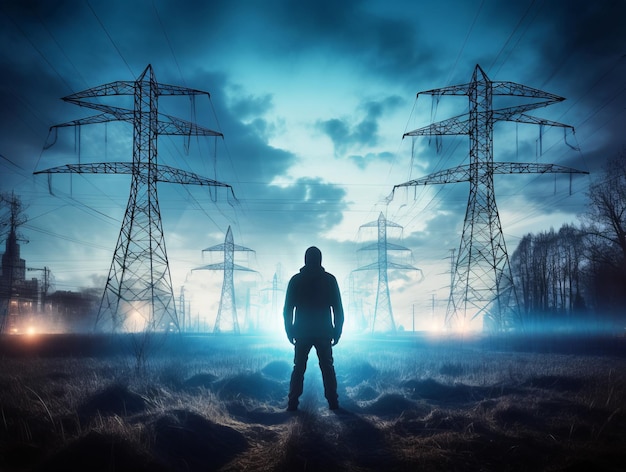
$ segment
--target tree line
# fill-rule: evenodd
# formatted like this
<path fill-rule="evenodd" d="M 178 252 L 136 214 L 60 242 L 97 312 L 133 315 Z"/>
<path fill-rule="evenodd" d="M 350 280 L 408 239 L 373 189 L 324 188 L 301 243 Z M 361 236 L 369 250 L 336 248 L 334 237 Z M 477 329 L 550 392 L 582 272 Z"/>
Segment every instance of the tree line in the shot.
<path fill-rule="evenodd" d="M 622 152 L 619 156 L 607 162 L 599 179 L 592 182 L 587 192 L 589 203 L 587 210 L 580 218 L 580 225 L 564 224 L 560 229 L 525 235 L 512 255 L 510 262 L 518 299 L 519 317 L 523 329 L 575 329 L 613 331 L 623 332 L 626 327 L 626 153 Z"/>

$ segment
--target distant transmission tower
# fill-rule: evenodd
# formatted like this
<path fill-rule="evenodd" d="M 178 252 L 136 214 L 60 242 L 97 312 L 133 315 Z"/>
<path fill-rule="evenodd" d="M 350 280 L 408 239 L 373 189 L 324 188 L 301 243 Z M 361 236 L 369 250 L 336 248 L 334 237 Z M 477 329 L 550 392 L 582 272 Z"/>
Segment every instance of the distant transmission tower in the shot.
<path fill-rule="evenodd" d="M 408 251 L 410 249 L 394 244 L 387 242 L 387 227 L 391 227 L 402 228 L 402 226 L 387 220 L 381 212 L 377 221 L 364 224 L 360 228 L 369 227 L 377 227 L 378 231 L 378 238 L 377 242 L 359 249 L 360 250 L 376 250 L 378 255 L 377 262 L 362 267 L 354 270 L 353 272 L 365 270 L 378 270 L 378 278 L 376 302 L 371 331 L 375 332 L 377 322 L 383 327 L 379 331 L 395 333 L 396 328 L 391 305 L 388 282 L 388 269 L 417 270 L 421 272 L 421 270 L 410 265 L 400 264 L 388 261 L 387 253 L 389 250 Z"/>
<path fill-rule="evenodd" d="M 256 330 L 261 331 L 274 330 L 275 328 L 273 321 L 277 319 L 276 316 L 280 312 L 278 295 L 284 293 L 284 290 L 279 280 L 279 272 L 281 272 L 281 268 L 279 263 L 276 273 L 274 273 L 271 286 L 260 290 L 263 292 L 271 292 L 270 299 L 271 306 L 269 312 L 265 309 L 260 317 L 257 318 L 257 323 Z"/>
<path fill-rule="evenodd" d="M 128 174 L 132 175 L 129 199 L 96 321 L 96 327 L 119 331 L 130 317 L 142 316 L 145 330 L 159 330 L 180 329 L 175 306 L 173 290 L 167 256 L 157 193 L 157 182 L 166 182 L 230 188 L 230 186 L 183 170 L 157 164 L 157 135 L 208 136 L 222 136 L 222 134 L 172 116 L 158 113 L 158 96 L 180 96 L 211 95 L 207 92 L 177 86 L 157 83 L 150 64 L 136 81 L 118 81 L 96 87 L 64 97 L 64 101 L 101 111 L 101 114 L 53 126 L 53 128 L 120 121 L 125 121 L 133 124 L 133 162 L 121 162 L 68 165 L 43 170 L 34 173 L 85 173 Z M 134 109 L 126 109 L 88 101 L 97 97 L 131 95 L 134 99 Z M 142 327 L 126 325 L 126 329 L 137 329 Z"/>
<path fill-rule="evenodd" d="M 219 270 L 223 271 L 223 282 L 219 307 L 214 327 L 214 333 L 220 333 L 222 317 L 226 314 L 230 316 L 233 323 L 233 330 L 235 334 L 239 334 L 240 330 L 237 316 L 234 286 L 234 270 L 257 272 L 253 270 L 234 263 L 234 251 L 244 251 L 255 252 L 251 249 L 235 244 L 231 228 L 229 225 L 226 235 L 224 243 L 204 249 L 203 252 L 208 251 L 220 251 L 224 253 L 224 263 L 210 264 L 192 270 Z"/>
<path fill-rule="evenodd" d="M 476 65 L 471 82 L 417 93 L 436 96 L 449 95 L 464 95 L 469 97 L 469 112 L 407 133 L 402 136 L 470 135 L 470 164 L 436 172 L 425 177 L 394 186 L 393 188 L 456 182 L 470 182 L 470 191 L 461 240 L 455 263 L 446 315 L 446 326 L 464 326 L 467 320 L 483 315 L 486 326 L 495 331 L 509 330 L 518 320 L 518 303 L 494 193 L 493 174 L 562 173 L 588 173 L 553 164 L 493 162 L 493 124 L 498 121 L 505 121 L 571 128 L 567 125 L 526 115 L 524 112 L 562 101 L 564 98 L 516 83 L 489 80 L 482 68 Z M 497 95 L 533 98 L 542 101 L 493 110 L 492 97 Z"/>

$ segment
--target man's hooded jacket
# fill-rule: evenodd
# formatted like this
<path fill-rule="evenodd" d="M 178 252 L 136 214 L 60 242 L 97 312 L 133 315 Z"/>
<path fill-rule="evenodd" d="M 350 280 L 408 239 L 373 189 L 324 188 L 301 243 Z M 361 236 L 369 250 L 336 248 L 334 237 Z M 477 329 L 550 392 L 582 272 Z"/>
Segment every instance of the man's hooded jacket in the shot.
<path fill-rule="evenodd" d="M 335 277 L 324 269 L 321 264 L 321 252 L 315 247 L 310 247 L 305 254 L 305 265 L 301 268 L 299 273 L 292 277 L 288 285 L 283 312 L 286 332 L 290 338 L 326 338 L 338 341 L 341 334 L 344 321 L 344 315 L 339 288 Z"/>

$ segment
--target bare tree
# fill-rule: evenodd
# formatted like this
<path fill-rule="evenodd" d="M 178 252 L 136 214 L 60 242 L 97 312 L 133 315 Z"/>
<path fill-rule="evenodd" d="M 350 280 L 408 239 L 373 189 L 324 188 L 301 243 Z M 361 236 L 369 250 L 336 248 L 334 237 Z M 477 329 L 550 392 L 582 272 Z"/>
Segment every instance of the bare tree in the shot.
<path fill-rule="evenodd" d="M 589 234 L 611 246 L 620 253 L 619 260 L 614 260 L 615 251 L 611 254 L 594 254 L 605 262 L 624 269 L 626 260 L 626 154 L 622 152 L 620 156 L 608 162 L 600 179 L 590 185 L 588 195 L 590 202 L 590 206 L 586 215 L 587 223 L 586 229 Z"/>
<path fill-rule="evenodd" d="M 584 305 L 581 269 L 585 266 L 583 236 L 580 230 L 573 226 L 565 224 L 557 233 L 553 229 L 536 235 L 528 234 L 523 237 L 511 258 L 511 265 L 521 306 L 524 325 L 531 329 L 545 328 L 549 325 L 557 325 L 563 327 L 569 327 Z"/>
<path fill-rule="evenodd" d="M 588 211 L 583 217 L 584 229 L 588 239 L 588 251 L 589 267 L 588 276 L 596 310 L 612 318 L 612 322 L 624 325 L 624 308 L 626 304 L 626 152 L 623 151 L 619 156 L 608 161 L 600 178 L 591 184 L 588 193 L 590 204 Z"/>

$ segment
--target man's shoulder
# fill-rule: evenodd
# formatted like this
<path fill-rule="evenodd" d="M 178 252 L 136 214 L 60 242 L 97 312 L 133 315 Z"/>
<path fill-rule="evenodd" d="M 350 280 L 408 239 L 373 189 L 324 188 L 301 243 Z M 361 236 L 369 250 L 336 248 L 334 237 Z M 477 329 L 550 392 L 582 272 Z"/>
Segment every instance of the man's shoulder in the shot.
<path fill-rule="evenodd" d="M 297 283 L 301 279 L 302 275 L 301 273 L 295 273 L 290 279 L 288 283 L 289 287 L 290 286 Z"/>

